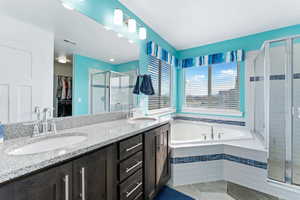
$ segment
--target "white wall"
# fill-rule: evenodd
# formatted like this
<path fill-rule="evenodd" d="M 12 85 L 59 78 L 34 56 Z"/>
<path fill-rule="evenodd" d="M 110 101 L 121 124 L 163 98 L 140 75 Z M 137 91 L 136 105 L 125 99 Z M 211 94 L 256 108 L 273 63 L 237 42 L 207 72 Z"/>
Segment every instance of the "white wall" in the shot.
<path fill-rule="evenodd" d="M 53 64 L 54 60 L 53 56 L 54 52 L 54 34 L 43 30 L 37 27 L 6 16 L 0 16 L 1 31 L 0 32 L 0 45 L 3 51 L 1 52 L 9 52 L 11 62 L 12 61 L 17 61 L 19 52 L 24 52 L 27 61 L 26 65 L 28 70 L 25 72 L 29 74 L 27 83 L 29 84 L 30 96 L 27 95 L 31 105 L 30 110 L 33 111 L 35 106 L 46 107 L 53 107 Z M 15 64 L 18 62 L 12 62 L 14 66 L 9 66 L 9 61 L 7 59 L 0 67 L 1 73 L 4 77 L 9 71 L 14 67 L 17 69 L 13 69 L 18 76 L 22 76 L 23 66 L 21 62 L 19 68 Z M 5 102 L 0 102 L 1 109 L 5 107 Z M 19 106 L 24 106 L 21 98 L 18 103 Z M 15 77 L 6 77 L 6 82 Z M 0 84 L 5 85 L 5 81 L 0 80 Z M 15 122 L 19 120 L 12 119 L 8 122 Z M 12 108 L 6 111 L 11 112 Z M 9 102 L 11 105 L 11 96 Z M 20 94 L 24 91 L 20 90 Z M 15 113 L 10 113 L 11 115 Z"/>

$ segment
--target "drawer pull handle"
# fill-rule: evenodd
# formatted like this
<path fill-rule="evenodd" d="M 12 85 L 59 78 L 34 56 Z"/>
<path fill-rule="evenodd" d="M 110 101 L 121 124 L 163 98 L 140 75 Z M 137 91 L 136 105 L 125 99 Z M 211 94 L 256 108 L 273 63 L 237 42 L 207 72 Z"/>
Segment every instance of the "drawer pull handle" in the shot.
<path fill-rule="evenodd" d="M 86 199 L 85 196 L 86 196 L 85 191 L 85 169 L 86 168 L 82 167 L 80 172 L 81 174 L 81 180 L 82 182 L 81 187 L 82 185 L 81 191 L 82 189 L 80 196 L 81 196 L 81 200 L 85 200 Z"/>
<path fill-rule="evenodd" d="M 65 200 L 69 200 L 69 175 L 65 175 L 64 179 L 65 185 Z"/>
<path fill-rule="evenodd" d="M 130 168 L 126 168 L 126 173 L 128 173 L 137 167 L 144 162 L 140 161 L 131 167 Z"/>
<path fill-rule="evenodd" d="M 131 147 L 126 149 L 126 152 L 128 152 L 142 145 L 142 143 L 139 143 Z"/>
<path fill-rule="evenodd" d="M 142 182 L 138 182 L 135 188 L 133 188 L 130 192 L 126 192 L 126 196 L 127 198 L 133 194 L 142 184 Z"/>
<path fill-rule="evenodd" d="M 143 192 L 139 193 L 134 199 L 135 200 L 139 199 L 143 194 Z"/>

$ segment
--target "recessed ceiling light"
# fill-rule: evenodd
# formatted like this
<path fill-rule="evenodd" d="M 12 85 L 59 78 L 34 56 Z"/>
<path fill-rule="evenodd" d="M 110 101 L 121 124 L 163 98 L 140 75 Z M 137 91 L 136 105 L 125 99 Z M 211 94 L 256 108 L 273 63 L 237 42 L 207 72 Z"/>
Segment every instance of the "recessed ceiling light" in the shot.
<path fill-rule="evenodd" d="M 128 42 L 132 44 L 133 43 L 135 42 L 132 40 L 128 40 Z"/>
<path fill-rule="evenodd" d="M 112 58 L 108 61 L 113 62 L 116 60 Z"/>
<path fill-rule="evenodd" d="M 74 10 L 74 8 L 66 3 L 64 1 L 62 4 L 64 8 L 68 9 L 69 10 Z"/>
<path fill-rule="evenodd" d="M 116 35 L 120 38 L 124 37 L 123 36 L 123 35 L 119 33 Z"/>

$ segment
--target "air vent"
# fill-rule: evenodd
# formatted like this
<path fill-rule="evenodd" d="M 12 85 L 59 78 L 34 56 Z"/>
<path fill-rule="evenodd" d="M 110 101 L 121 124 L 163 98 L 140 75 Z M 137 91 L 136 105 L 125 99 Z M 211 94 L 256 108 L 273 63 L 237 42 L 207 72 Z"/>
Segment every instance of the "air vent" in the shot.
<path fill-rule="evenodd" d="M 76 45 L 76 42 L 65 39 L 64 38 L 64 42 L 74 45 Z"/>

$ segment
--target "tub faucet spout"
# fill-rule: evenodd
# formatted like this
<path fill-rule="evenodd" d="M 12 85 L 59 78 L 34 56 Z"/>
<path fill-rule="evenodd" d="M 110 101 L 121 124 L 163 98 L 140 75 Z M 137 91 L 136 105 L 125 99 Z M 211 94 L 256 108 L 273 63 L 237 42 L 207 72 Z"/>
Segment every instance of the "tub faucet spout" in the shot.
<path fill-rule="evenodd" d="M 214 130 L 213 126 L 210 126 L 211 139 L 213 140 L 214 138 Z"/>

